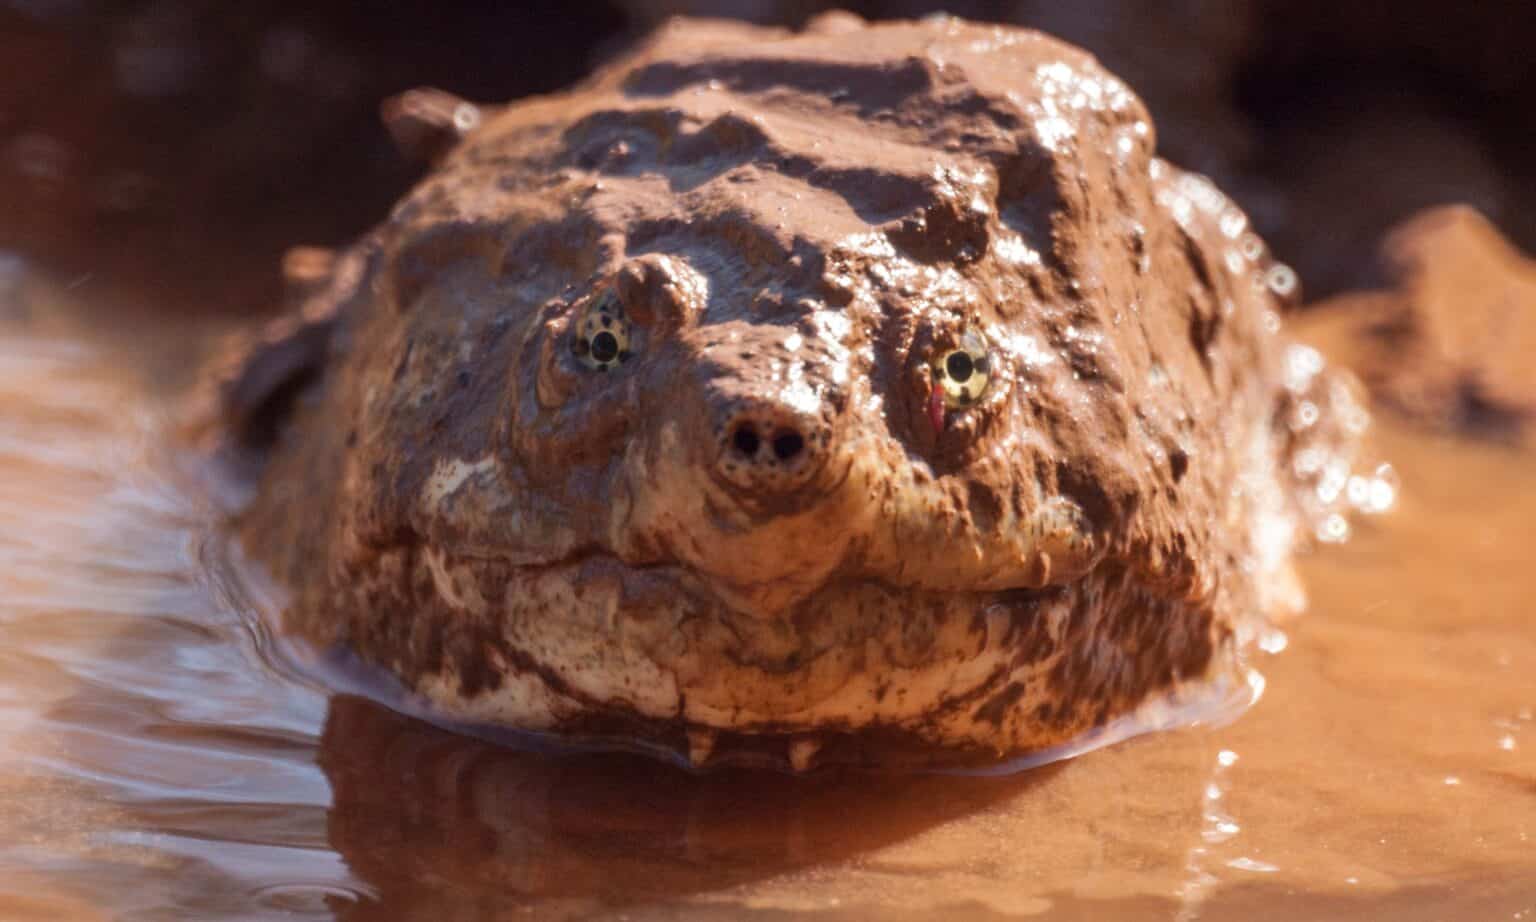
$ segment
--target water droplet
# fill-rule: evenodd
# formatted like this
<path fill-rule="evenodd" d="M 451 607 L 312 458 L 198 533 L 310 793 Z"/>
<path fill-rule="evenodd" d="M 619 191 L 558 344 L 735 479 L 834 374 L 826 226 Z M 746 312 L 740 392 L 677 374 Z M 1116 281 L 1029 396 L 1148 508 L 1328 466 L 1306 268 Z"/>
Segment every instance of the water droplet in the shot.
<path fill-rule="evenodd" d="M 1325 464 L 1322 475 L 1315 489 L 1316 496 L 1321 503 L 1326 506 L 1332 504 L 1336 501 L 1346 485 L 1349 474 L 1348 462 L 1341 458 L 1331 458 Z"/>
<path fill-rule="evenodd" d="M 1295 407 L 1290 425 L 1292 432 L 1299 432 L 1310 428 L 1317 423 L 1320 417 L 1320 411 L 1316 404 L 1310 401 L 1302 401 Z"/>
<path fill-rule="evenodd" d="M 453 111 L 452 120 L 455 130 L 461 133 L 466 133 L 478 127 L 481 121 L 481 112 L 478 106 L 464 102 L 456 106 Z M 621 157 L 628 153 L 628 146 L 620 142 L 616 147 L 615 154 Z"/>
<path fill-rule="evenodd" d="M 1298 289 L 1299 283 L 1297 275 L 1289 266 L 1277 263 L 1268 270 L 1265 277 L 1265 284 L 1274 295 L 1281 298 L 1289 298 L 1295 295 Z"/>
<path fill-rule="evenodd" d="M 1219 225 L 1222 234 L 1230 239 L 1238 239 L 1246 229 L 1248 222 L 1245 214 L 1237 209 L 1230 209 L 1223 214 L 1220 220 Z"/>
<path fill-rule="evenodd" d="M 1360 508 L 1364 511 L 1377 514 L 1386 512 L 1394 506 L 1398 491 L 1396 484 L 1388 478 L 1378 476 L 1370 479 L 1368 488 L 1364 502 L 1360 504 Z"/>
<path fill-rule="evenodd" d="M 1332 513 L 1326 517 L 1316 530 L 1316 536 L 1319 541 L 1326 543 L 1341 543 L 1347 540 L 1350 532 L 1349 524 L 1342 514 Z"/>
<path fill-rule="evenodd" d="M 1319 447 L 1311 446 L 1297 452 L 1293 460 L 1293 470 L 1298 477 L 1304 479 L 1321 471 L 1327 459 L 1327 453 Z"/>
<path fill-rule="evenodd" d="M 1286 350 L 1284 362 L 1284 383 L 1287 389 L 1295 393 L 1301 393 L 1308 389 L 1316 376 L 1323 370 L 1324 361 L 1320 352 L 1314 348 L 1301 344 L 1293 344 Z"/>
<path fill-rule="evenodd" d="M 1256 262 L 1264 255 L 1265 245 L 1262 239 L 1257 234 L 1249 233 L 1242 237 L 1240 244 L 1243 254 L 1249 261 Z"/>

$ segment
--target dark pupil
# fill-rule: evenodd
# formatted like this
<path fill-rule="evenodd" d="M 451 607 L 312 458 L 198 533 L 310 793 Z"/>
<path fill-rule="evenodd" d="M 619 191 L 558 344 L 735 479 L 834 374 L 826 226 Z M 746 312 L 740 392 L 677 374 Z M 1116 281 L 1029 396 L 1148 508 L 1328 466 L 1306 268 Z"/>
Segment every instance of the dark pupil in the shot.
<path fill-rule="evenodd" d="M 947 372 L 950 378 L 958 383 L 963 383 L 971 377 L 974 369 L 973 361 L 968 353 L 961 351 L 951 352 L 945 363 Z M 594 351 L 596 345 L 594 340 Z"/>
<path fill-rule="evenodd" d="M 601 331 L 591 339 L 591 355 L 594 360 L 601 363 L 610 362 L 617 357 L 619 350 L 619 343 L 613 333 L 606 331 Z"/>

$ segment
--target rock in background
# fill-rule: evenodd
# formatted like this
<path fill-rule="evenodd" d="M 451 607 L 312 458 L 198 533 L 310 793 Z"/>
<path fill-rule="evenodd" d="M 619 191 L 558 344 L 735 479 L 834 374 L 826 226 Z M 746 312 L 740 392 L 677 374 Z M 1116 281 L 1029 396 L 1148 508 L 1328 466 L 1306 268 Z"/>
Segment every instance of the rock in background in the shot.
<path fill-rule="evenodd" d="M 1506 442 L 1530 440 L 1536 428 L 1536 263 L 1514 247 L 1479 213 L 1465 206 L 1448 206 L 1423 211 L 1389 232 L 1378 253 L 1378 267 L 1386 282 L 1382 288 L 1343 294 L 1322 302 L 1302 319 L 1301 334 L 1355 371 L 1381 404 L 1428 428 Z"/>

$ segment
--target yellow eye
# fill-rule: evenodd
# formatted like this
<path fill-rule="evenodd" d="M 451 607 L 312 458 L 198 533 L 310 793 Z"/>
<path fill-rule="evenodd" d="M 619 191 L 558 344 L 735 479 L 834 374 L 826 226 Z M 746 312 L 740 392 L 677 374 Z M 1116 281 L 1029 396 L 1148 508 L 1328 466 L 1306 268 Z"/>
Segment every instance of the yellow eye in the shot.
<path fill-rule="evenodd" d="M 932 366 L 935 387 L 942 396 L 945 408 L 960 409 L 974 405 L 985 393 L 991 380 L 991 356 L 985 340 L 976 330 L 968 330 L 962 335 L 959 347 L 942 354 Z"/>
<path fill-rule="evenodd" d="M 600 371 L 608 371 L 631 357 L 631 324 L 616 296 L 610 291 L 605 291 L 592 300 L 580 313 L 573 328 L 571 351 L 582 364 L 589 368 Z"/>

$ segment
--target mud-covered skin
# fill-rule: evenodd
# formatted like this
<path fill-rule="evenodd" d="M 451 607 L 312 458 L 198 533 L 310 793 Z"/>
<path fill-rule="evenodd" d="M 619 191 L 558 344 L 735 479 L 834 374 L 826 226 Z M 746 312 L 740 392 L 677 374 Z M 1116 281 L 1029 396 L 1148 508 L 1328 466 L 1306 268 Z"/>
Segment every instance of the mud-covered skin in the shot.
<path fill-rule="evenodd" d="M 239 533 L 247 552 L 293 591 L 284 626 L 316 644 L 346 644 L 450 717 L 672 748 L 700 763 L 748 751 L 802 769 L 823 756 L 977 761 L 1058 745 L 1181 683 L 1226 675 L 1243 622 L 1287 604 L 1293 486 L 1279 472 L 1292 445 L 1273 275 L 1242 214 L 1209 184 L 1155 159 L 1149 117 L 1133 94 L 1083 53 L 1034 32 L 948 20 L 866 27 L 840 15 L 797 35 L 719 24 L 677 23 L 573 91 L 485 114 L 384 224 L 348 252 L 282 337 L 257 349 L 227 392 L 235 434 L 258 431 L 301 381 L 310 389 L 274 446 Z M 988 343 L 990 385 L 967 407 L 935 403 L 933 366 L 971 331 Z M 627 360 L 597 372 L 571 330 L 613 296 L 630 324 Z"/>

